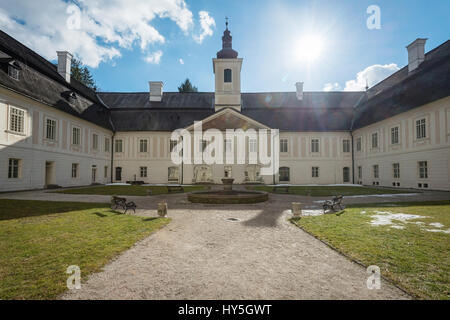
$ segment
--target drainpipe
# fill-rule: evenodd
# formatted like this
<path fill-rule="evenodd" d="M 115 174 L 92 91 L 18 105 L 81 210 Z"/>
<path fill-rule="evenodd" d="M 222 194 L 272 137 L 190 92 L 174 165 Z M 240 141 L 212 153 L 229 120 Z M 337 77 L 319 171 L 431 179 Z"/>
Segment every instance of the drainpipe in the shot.
<path fill-rule="evenodd" d="M 351 139 L 351 143 L 352 149 L 351 147 L 352 153 L 352 158 L 351 156 L 352 166 L 352 183 L 355 184 L 354 171 L 354 140 L 353 133 L 354 132 L 350 131 Z"/>
<path fill-rule="evenodd" d="M 276 163 L 274 161 L 274 143 L 275 139 L 276 138 L 272 139 L 271 151 L 272 155 L 272 164 Z M 273 175 L 273 185 L 277 184 L 275 182 L 275 172 Z M 276 170 L 274 167 L 274 171 Z M 272 134 L 271 135 L 272 137 Z"/>
<path fill-rule="evenodd" d="M 182 158 L 180 159 L 182 160 L 181 165 L 181 185 L 183 185 L 184 179 L 184 158 L 183 160 L 184 156 L 184 148 L 183 148 L 181 154 Z M 181 141 L 183 147 L 184 140 L 183 141 L 183 136 L 181 136 Z"/>

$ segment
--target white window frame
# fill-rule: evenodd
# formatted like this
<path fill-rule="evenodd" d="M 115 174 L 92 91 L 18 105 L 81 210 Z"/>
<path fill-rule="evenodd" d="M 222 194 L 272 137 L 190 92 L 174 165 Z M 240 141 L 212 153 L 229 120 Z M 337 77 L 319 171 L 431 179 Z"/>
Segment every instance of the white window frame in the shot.
<path fill-rule="evenodd" d="M 377 132 L 373 132 L 371 135 L 371 148 L 374 149 L 378 149 L 379 147 L 379 133 Z"/>
<path fill-rule="evenodd" d="M 27 112 L 26 109 L 25 109 L 18 107 L 9 105 L 8 108 L 8 132 L 20 135 L 25 135 L 26 133 L 26 124 L 25 117 Z M 13 117 L 16 117 L 16 120 L 13 126 Z"/>
<path fill-rule="evenodd" d="M 19 69 L 15 67 L 10 64 L 8 66 L 8 76 L 13 79 L 17 81 L 21 80 L 20 79 L 20 71 Z"/>
<path fill-rule="evenodd" d="M 92 136 L 92 149 L 94 150 L 98 150 L 98 145 L 99 135 L 95 133 L 93 133 Z"/>
<path fill-rule="evenodd" d="M 288 151 L 288 139 L 284 138 L 282 139 L 280 139 L 280 153 L 287 153 Z"/>
<path fill-rule="evenodd" d="M 17 158 L 9 158 L 8 161 L 8 179 L 20 179 L 21 177 L 21 170 L 22 160 Z"/>
<path fill-rule="evenodd" d="M 58 123 L 56 119 L 50 117 L 46 117 L 45 116 L 44 121 L 45 139 L 51 141 L 56 141 L 57 139 L 57 133 Z M 49 121 L 50 121 L 54 123 L 53 132 L 53 137 L 48 137 L 49 129 Z"/>
<path fill-rule="evenodd" d="M 394 163 L 392 164 L 393 172 L 393 178 L 396 179 L 400 179 L 400 163 Z"/>
<path fill-rule="evenodd" d="M 419 161 L 418 164 L 418 173 L 419 179 L 428 179 L 429 174 L 428 167 L 428 161 Z"/>
<path fill-rule="evenodd" d="M 75 146 L 81 146 L 81 142 L 82 138 L 81 128 L 77 126 L 73 125 L 72 127 L 71 134 L 71 144 Z M 74 137 L 75 130 L 78 130 L 78 135 L 77 137 L 78 141 L 75 141 Z"/>
<path fill-rule="evenodd" d="M 320 167 L 316 166 L 312 167 L 311 168 L 311 177 L 314 178 L 319 178 L 320 176 Z"/>
<path fill-rule="evenodd" d="M 148 170 L 146 166 L 141 166 L 139 169 L 141 179 L 142 178 L 147 178 L 148 174 Z"/>
<path fill-rule="evenodd" d="M 104 151 L 106 152 L 110 152 L 110 139 L 107 137 L 105 137 L 104 142 Z"/>
<path fill-rule="evenodd" d="M 72 163 L 71 168 L 71 178 L 74 179 L 78 178 L 79 176 L 79 164 L 77 163 Z"/>
<path fill-rule="evenodd" d="M 398 126 L 393 126 L 395 127 L 391 127 L 391 145 L 398 145 L 400 142 L 400 127 Z"/>
<path fill-rule="evenodd" d="M 175 140 L 170 139 L 169 142 L 169 150 L 171 153 L 176 146 L 177 146 L 178 142 L 179 141 Z"/>
<path fill-rule="evenodd" d="M 373 172 L 373 178 L 375 179 L 379 179 L 379 166 L 380 165 L 376 164 L 372 166 Z"/>
<path fill-rule="evenodd" d="M 357 152 L 361 152 L 362 150 L 362 137 L 357 137 L 356 140 L 356 150 Z"/>
<path fill-rule="evenodd" d="M 320 153 L 320 139 L 318 138 L 312 138 L 311 141 L 311 153 L 317 154 L 315 153 Z M 317 148 L 314 147 L 316 146 Z"/>
<path fill-rule="evenodd" d="M 342 147 L 343 153 L 350 153 L 351 151 L 351 146 L 350 139 L 343 139 L 342 142 Z"/>
<path fill-rule="evenodd" d="M 257 139 L 249 139 L 249 152 L 257 152 Z"/>
<path fill-rule="evenodd" d="M 425 117 L 421 117 L 423 118 L 417 119 L 415 121 L 415 136 L 417 140 L 427 139 L 427 118 Z"/>
<path fill-rule="evenodd" d="M 139 153 L 148 153 L 148 139 L 139 139 Z"/>
<path fill-rule="evenodd" d="M 123 139 L 115 139 L 114 144 L 114 152 L 117 153 L 123 153 Z M 118 147 L 120 146 L 120 151 Z M 120 144 L 119 142 L 120 140 Z"/>

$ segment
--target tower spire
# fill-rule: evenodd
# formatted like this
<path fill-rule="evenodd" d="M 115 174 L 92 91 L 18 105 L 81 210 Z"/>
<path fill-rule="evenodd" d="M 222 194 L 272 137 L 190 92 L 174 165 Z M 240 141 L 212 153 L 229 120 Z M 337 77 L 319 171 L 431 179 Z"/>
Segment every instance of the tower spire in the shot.
<path fill-rule="evenodd" d="M 232 49 L 232 37 L 230 32 L 228 28 L 229 21 L 229 17 L 225 17 L 226 23 L 226 28 L 223 34 L 222 41 L 222 50 L 218 52 L 217 53 L 217 58 L 228 59 L 234 59 L 238 57 L 238 52 Z"/>

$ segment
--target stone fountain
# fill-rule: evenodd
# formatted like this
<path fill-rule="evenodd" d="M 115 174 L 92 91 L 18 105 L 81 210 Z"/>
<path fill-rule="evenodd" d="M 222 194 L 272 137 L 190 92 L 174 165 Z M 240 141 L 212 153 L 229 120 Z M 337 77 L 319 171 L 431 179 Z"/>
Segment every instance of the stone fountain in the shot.
<path fill-rule="evenodd" d="M 189 201 L 195 203 L 223 204 L 239 204 L 254 203 L 263 202 L 268 200 L 268 193 L 259 191 L 245 191 L 233 190 L 233 185 L 234 179 L 226 177 L 221 179 L 223 184 L 223 190 L 215 191 L 201 191 L 189 193 L 187 196 Z"/>

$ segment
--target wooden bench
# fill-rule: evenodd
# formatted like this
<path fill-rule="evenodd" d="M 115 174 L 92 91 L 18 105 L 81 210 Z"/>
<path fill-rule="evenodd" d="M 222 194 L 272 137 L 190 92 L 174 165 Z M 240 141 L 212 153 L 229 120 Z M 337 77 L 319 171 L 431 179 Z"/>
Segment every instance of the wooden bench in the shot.
<path fill-rule="evenodd" d="M 111 208 L 115 210 L 120 207 L 121 208 L 124 210 L 124 214 L 126 213 L 128 209 L 132 209 L 134 212 L 135 214 L 136 205 L 133 201 L 127 202 L 125 198 L 114 196 L 113 195 L 111 202 Z"/>
<path fill-rule="evenodd" d="M 289 193 L 289 188 L 291 187 L 287 186 L 275 186 L 274 188 L 273 186 L 273 191 L 274 193 L 279 191 L 283 191 L 285 193 Z"/>
<path fill-rule="evenodd" d="M 181 186 L 167 186 L 167 189 L 168 193 L 177 192 L 184 192 L 184 188 Z"/>
<path fill-rule="evenodd" d="M 323 205 L 323 209 L 325 213 L 328 210 L 335 212 L 342 210 L 345 208 L 342 203 L 343 197 L 341 194 L 340 196 L 336 196 L 331 199 L 333 200 L 326 200 L 324 204 Z M 336 209 L 339 208 L 339 210 Z"/>

